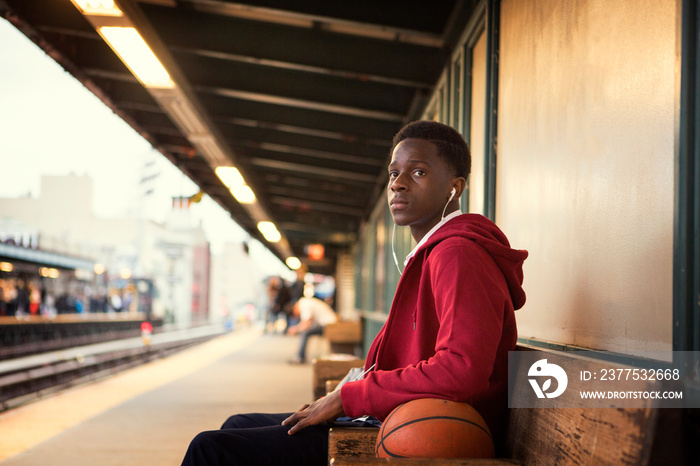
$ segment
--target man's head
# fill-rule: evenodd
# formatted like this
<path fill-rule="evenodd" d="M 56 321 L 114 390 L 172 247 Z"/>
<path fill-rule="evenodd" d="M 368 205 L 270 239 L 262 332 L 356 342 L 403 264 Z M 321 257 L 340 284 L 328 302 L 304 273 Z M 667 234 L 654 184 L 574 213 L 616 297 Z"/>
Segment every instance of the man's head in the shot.
<path fill-rule="evenodd" d="M 471 169 L 471 155 L 468 146 L 462 136 L 456 130 L 449 126 L 434 121 L 420 120 L 408 124 L 401 129 L 393 138 L 392 153 L 398 144 L 404 140 L 410 138 L 427 140 L 436 146 L 439 154 L 454 171 L 453 175 L 467 179 Z"/>
<path fill-rule="evenodd" d="M 420 241 L 427 232 L 440 221 L 443 213 L 449 214 L 459 209 L 459 197 L 464 190 L 470 167 L 470 158 L 468 148 L 461 135 L 448 126 L 428 121 L 418 121 L 406 126 L 395 136 L 391 162 L 388 168 L 389 178 L 387 194 L 391 213 L 397 225 L 410 226 L 412 235 L 416 241 Z"/>

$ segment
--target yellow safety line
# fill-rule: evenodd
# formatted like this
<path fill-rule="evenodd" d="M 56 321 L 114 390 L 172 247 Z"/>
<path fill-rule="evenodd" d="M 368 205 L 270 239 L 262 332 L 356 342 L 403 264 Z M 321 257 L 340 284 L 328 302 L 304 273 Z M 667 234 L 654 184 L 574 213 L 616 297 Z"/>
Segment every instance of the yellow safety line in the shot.
<path fill-rule="evenodd" d="M 164 359 L 153 361 L 100 381 L 57 393 L 44 399 L 0 413 L 0 462 L 23 452 L 71 427 L 137 396 L 190 374 L 246 346 L 259 337 L 261 332 L 255 329 L 249 329 L 220 337 Z"/>

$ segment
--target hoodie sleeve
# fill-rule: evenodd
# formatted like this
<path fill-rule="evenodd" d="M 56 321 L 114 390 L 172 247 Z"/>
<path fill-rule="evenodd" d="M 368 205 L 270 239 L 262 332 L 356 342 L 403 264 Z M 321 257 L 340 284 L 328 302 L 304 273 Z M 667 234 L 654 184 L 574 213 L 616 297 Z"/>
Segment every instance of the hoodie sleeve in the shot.
<path fill-rule="evenodd" d="M 422 269 L 421 289 L 429 285 L 432 293 L 420 293 L 417 305 L 434 307 L 438 326 L 434 348 L 430 349 L 431 357 L 395 370 L 382 370 L 370 372 L 363 380 L 347 384 L 340 390 L 345 413 L 354 418 L 368 413 L 382 420 L 398 405 L 417 398 L 432 397 L 471 403 L 483 402 L 489 395 L 490 380 L 503 334 L 504 316 L 508 307 L 512 310 L 508 288 L 503 274 L 487 251 L 474 242 L 464 238 L 451 238 L 438 244 L 429 255 Z"/>

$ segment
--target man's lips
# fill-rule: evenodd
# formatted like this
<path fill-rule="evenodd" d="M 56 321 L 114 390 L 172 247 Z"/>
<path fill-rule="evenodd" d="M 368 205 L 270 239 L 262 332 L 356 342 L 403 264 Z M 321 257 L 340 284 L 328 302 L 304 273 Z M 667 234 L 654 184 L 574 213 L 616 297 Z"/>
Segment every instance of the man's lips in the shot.
<path fill-rule="evenodd" d="M 403 198 L 401 198 L 393 197 L 390 203 L 390 206 L 395 209 L 404 208 L 407 204 L 408 206 L 408 201 Z"/>

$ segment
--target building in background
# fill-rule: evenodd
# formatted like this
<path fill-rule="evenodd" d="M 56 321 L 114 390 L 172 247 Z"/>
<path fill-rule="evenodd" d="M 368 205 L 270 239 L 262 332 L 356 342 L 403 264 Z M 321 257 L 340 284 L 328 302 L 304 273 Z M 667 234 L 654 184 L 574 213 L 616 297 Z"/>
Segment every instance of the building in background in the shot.
<path fill-rule="evenodd" d="M 205 323 L 209 320 L 210 308 L 209 304 L 210 260 L 209 244 L 200 225 L 193 225 L 187 210 L 175 208 L 164 223 L 132 218 L 107 219 L 97 218 L 92 213 L 92 180 L 86 176 L 41 176 L 41 195 L 37 198 L 0 199 L 0 231 L 4 240 L 52 253 L 66 255 L 82 259 L 81 263 L 94 264 L 92 269 L 84 267 L 74 273 L 85 284 L 80 290 L 72 289 L 61 290 L 77 301 L 86 312 L 101 312 L 109 310 L 120 312 L 134 312 L 146 310 L 154 316 L 183 327 Z"/>

